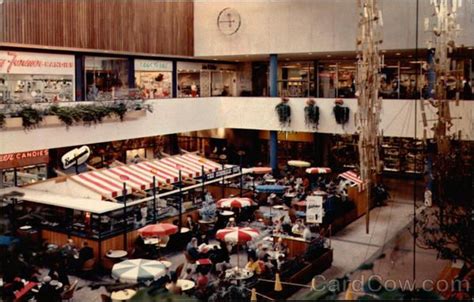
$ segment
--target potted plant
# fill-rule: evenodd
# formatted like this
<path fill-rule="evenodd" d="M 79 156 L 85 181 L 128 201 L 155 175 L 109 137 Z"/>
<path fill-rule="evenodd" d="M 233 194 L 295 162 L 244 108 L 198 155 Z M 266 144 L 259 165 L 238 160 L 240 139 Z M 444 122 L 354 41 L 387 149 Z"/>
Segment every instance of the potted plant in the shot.
<path fill-rule="evenodd" d="M 306 126 L 310 128 L 317 129 L 319 122 L 319 115 L 320 115 L 319 111 L 319 107 L 315 105 L 315 100 L 311 98 L 307 100 L 306 104 L 307 104 L 305 108 L 304 109 Z"/>
<path fill-rule="evenodd" d="M 291 122 L 291 108 L 288 104 L 289 100 L 290 99 L 286 97 L 282 97 L 280 102 L 275 108 L 276 112 L 277 112 L 280 124 L 283 127 L 289 126 Z"/>
<path fill-rule="evenodd" d="M 350 110 L 348 107 L 344 106 L 344 101 L 341 99 L 336 99 L 335 101 L 335 105 L 333 109 L 333 112 L 335 116 L 336 123 L 342 125 L 344 128 L 344 125 L 348 122 L 349 118 Z"/>
<path fill-rule="evenodd" d="M 28 107 L 24 107 L 18 112 L 18 116 L 22 118 L 22 125 L 24 129 L 31 129 L 37 126 L 43 119 L 41 112 L 39 110 L 29 106 Z"/>

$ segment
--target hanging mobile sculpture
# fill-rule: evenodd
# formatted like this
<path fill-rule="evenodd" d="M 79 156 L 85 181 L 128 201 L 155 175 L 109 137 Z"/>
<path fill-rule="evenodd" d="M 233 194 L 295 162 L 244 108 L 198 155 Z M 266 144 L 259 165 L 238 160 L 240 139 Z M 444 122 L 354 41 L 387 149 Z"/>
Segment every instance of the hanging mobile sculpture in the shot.
<path fill-rule="evenodd" d="M 377 172 L 380 172 L 379 147 L 379 134 L 380 114 L 382 102 L 379 96 L 380 78 L 380 70 L 383 63 L 383 58 L 379 54 L 379 46 L 383 42 L 381 30 L 383 23 L 381 11 L 377 8 L 377 0 L 358 0 L 358 6 L 360 14 L 358 26 L 357 49 L 357 70 L 356 85 L 357 89 L 356 94 L 358 101 L 358 111 L 356 115 L 356 121 L 359 137 L 358 145 L 360 164 L 360 174 L 361 180 L 366 184 L 367 200 L 366 227 L 366 232 L 369 233 L 369 215 L 371 195 L 371 185 L 376 181 L 375 176 Z"/>

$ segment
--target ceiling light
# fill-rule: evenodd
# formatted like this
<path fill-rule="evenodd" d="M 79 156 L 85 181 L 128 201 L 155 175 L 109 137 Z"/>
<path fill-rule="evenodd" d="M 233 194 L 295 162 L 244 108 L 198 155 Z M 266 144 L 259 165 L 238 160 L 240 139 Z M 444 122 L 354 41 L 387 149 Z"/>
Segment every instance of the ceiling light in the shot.
<path fill-rule="evenodd" d="M 217 61 L 217 58 L 212 59 L 215 61 Z"/>
<path fill-rule="evenodd" d="M 386 53 L 386 50 L 382 50 L 382 53 Z"/>
<path fill-rule="evenodd" d="M 398 52 L 397 51 L 396 56 L 400 56 L 401 54 L 402 53 Z"/>

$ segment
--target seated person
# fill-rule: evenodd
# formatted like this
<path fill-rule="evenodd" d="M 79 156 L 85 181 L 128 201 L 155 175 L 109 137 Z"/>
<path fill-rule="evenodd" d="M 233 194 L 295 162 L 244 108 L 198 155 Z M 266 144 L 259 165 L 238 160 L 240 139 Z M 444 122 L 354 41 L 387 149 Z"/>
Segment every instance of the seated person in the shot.
<path fill-rule="evenodd" d="M 197 238 L 193 237 L 189 243 L 187 244 L 186 249 L 187 253 L 189 254 L 192 259 L 197 260 L 201 258 L 198 249 L 198 242 Z"/>
<path fill-rule="evenodd" d="M 298 218 L 295 222 L 295 224 L 293 225 L 291 230 L 293 235 L 297 235 L 298 236 L 302 235 L 302 234 L 304 230 L 304 226 L 301 220 L 299 219 Z"/>
<path fill-rule="evenodd" d="M 87 260 L 95 258 L 94 257 L 94 252 L 92 248 L 88 246 L 88 242 L 86 241 L 83 242 L 83 246 L 79 251 L 79 257 L 80 263 L 84 264 Z"/>
<path fill-rule="evenodd" d="M 200 272 L 198 277 L 197 280 L 197 289 L 205 290 L 207 287 L 209 283 L 209 279 L 207 275 L 208 274 L 202 274 L 204 273 Z"/>
<path fill-rule="evenodd" d="M 229 220 L 226 226 L 226 227 L 230 228 L 228 227 L 235 227 L 237 226 L 235 222 L 235 218 L 234 217 L 230 217 L 232 218 L 229 218 Z"/>
<path fill-rule="evenodd" d="M 182 279 L 194 281 L 194 274 L 192 268 L 187 268 L 185 272 L 183 274 L 181 278 Z"/>
<path fill-rule="evenodd" d="M 313 236 L 311 231 L 309 227 L 310 226 L 305 226 L 305 227 L 302 234 L 303 239 L 307 241 L 311 241 Z"/>
<path fill-rule="evenodd" d="M 50 284 L 51 280 L 52 280 L 50 276 L 43 277 L 43 281 L 41 286 L 36 297 L 38 302 L 47 302 L 51 301 L 53 302 L 57 301 L 61 301 L 61 297 L 58 291 Z"/>
<path fill-rule="evenodd" d="M 286 254 L 288 250 L 288 248 L 283 242 L 282 238 L 278 238 L 278 240 L 274 245 L 274 247 L 275 251 L 280 252 L 284 254 Z"/>
<path fill-rule="evenodd" d="M 248 262 L 245 267 L 245 269 L 246 269 L 257 274 L 257 275 L 261 274 L 261 267 L 257 261 L 258 260 L 254 257 L 250 257 Z"/>
<path fill-rule="evenodd" d="M 166 287 L 170 293 L 174 294 L 179 295 L 182 293 L 182 289 L 181 287 L 177 285 L 177 281 L 178 277 L 175 272 L 171 272 L 170 275 L 170 281 L 166 286 Z"/>

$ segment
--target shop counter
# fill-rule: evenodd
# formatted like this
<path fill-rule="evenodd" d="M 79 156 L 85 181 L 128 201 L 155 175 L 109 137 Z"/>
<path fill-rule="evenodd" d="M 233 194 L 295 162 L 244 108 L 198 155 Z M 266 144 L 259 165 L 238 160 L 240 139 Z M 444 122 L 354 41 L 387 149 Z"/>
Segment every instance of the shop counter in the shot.
<path fill-rule="evenodd" d="M 301 237 L 297 237 L 285 235 L 275 235 L 274 237 L 273 235 L 274 241 L 274 243 L 277 243 L 279 238 L 282 238 L 282 243 L 286 245 L 288 248 L 288 257 L 292 258 L 298 256 L 304 255 L 304 254 L 307 250 L 308 247 L 311 243 L 311 241 L 307 241 Z"/>

